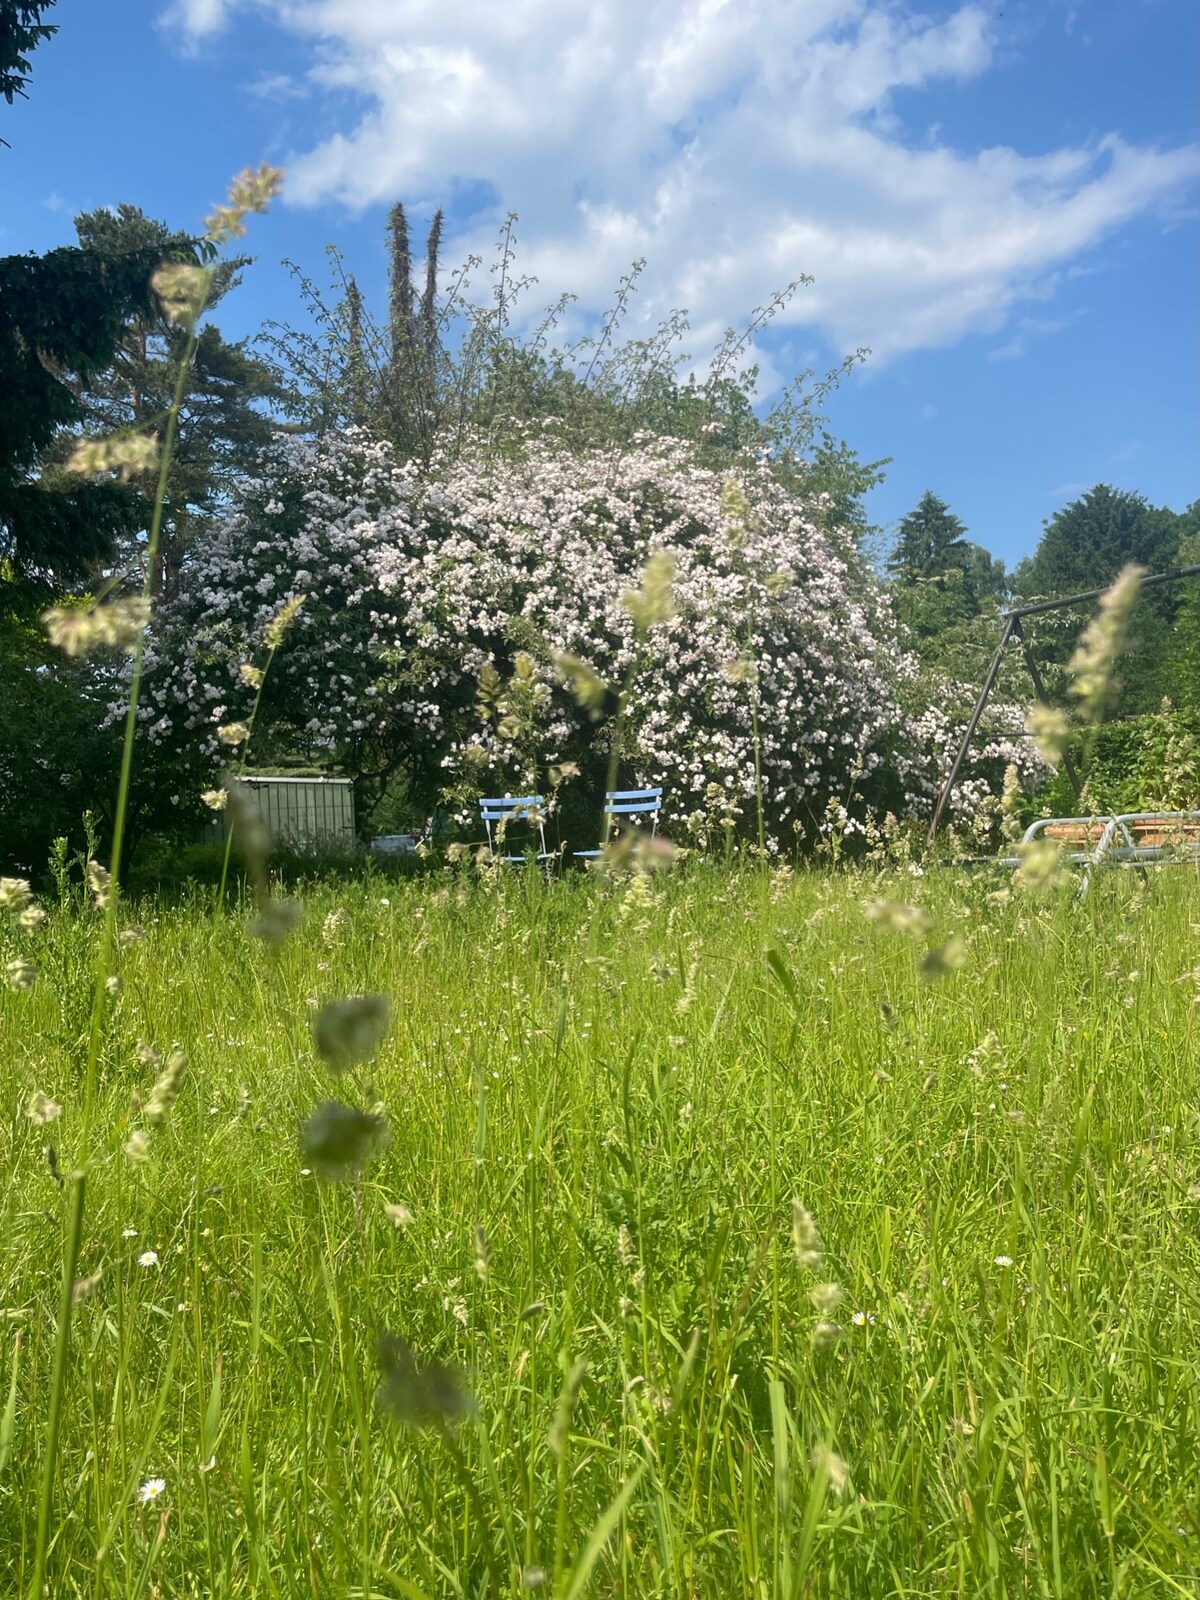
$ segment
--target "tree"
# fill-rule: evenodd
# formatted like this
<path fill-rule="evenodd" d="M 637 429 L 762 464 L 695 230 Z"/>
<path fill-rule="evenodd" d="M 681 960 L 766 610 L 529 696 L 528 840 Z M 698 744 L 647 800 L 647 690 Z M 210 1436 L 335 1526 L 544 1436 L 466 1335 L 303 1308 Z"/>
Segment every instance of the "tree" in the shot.
<path fill-rule="evenodd" d="M 1155 573 L 1174 562 L 1179 536 L 1176 513 L 1152 507 L 1142 495 L 1100 483 L 1045 521 L 1044 532 L 1033 557 L 1019 564 L 1014 575 L 1015 590 L 1023 599 L 1052 598 L 1107 586 L 1127 563 L 1134 562 Z"/>
<path fill-rule="evenodd" d="M 17 96 L 25 97 L 25 88 L 31 68 L 26 54 L 58 31 L 56 26 L 40 22 L 41 15 L 52 7 L 56 0 L 0 0 L 0 93 L 10 106 Z"/>
<path fill-rule="evenodd" d="M 1181 534 L 1186 530 L 1187 522 L 1170 509 L 1153 507 L 1142 495 L 1099 484 L 1049 518 L 1034 556 L 1019 564 L 1014 576 L 1015 591 L 1022 599 L 1055 598 L 1108 586 L 1127 563 L 1135 563 L 1154 574 L 1177 564 Z M 1174 618 L 1185 598 L 1183 585 L 1163 585 L 1141 595 L 1131 619 L 1126 652 L 1118 668 L 1123 688 L 1114 710 L 1122 716 L 1155 711 L 1164 695 L 1170 694 L 1174 686 L 1165 665 Z M 1061 691 L 1063 669 L 1079 626 L 1033 623 L 1030 630 L 1054 693 Z"/>
<path fill-rule="evenodd" d="M 667 817 L 680 837 L 727 825 L 756 834 L 756 761 L 761 770 L 767 840 L 780 849 L 818 832 L 831 800 L 860 818 L 871 808 L 928 807 L 953 727 L 945 717 L 904 713 L 898 695 L 912 664 L 899 645 L 885 594 L 853 547 L 825 532 L 811 503 L 784 485 L 754 451 L 725 472 L 702 466 L 687 441 L 646 438 L 625 453 L 577 449 L 532 426 L 521 450 L 494 457 L 467 453 L 432 476 L 397 461 L 389 447 L 356 430 L 315 441 L 278 440 L 242 492 L 233 515 L 197 548 L 178 600 L 162 612 L 148 652 L 143 714 L 151 740 L 176 749 L 193 770 L 176 788 L 197 794 L 228 754 L 217 729 L 247 719 L 265 626 L 290 593 L 308 596 L 270 670 L 255 726 L 255 760 L 327 764 L 358 777 L 363 812 L 400 773 L 414 802 L 455 801 L 469 819 L 475 794 L 540 791 L 565 762 L 579 766 L 582 807 L 565 829 L 576 842 L 593 831 L 612 749 L 617 687 L 628 694 L 619 753 L 623 778 L 664 783 Z M 664 551 L 674 561 L 674 614 L 639 640 L 623 595 L 638 587 L 649 558 Z M 987 749 L 988 782 L 998 782 L 1005 761 L 1025 759 L 1011 744 Z M 566 688 L 564 675 L 584 691 L 582 707 Z M 981 782 L 973 767 L 960 792 Z"/>
<path fill-rule="evenodd" d="M 569 294 L 531 325 L 517 313 L 532 282 L 517 271 L 514 216 L 501 227 L 489 299 L 479 305 L 470 296 L 471 275 L 482 263 L 470 257 L 439 290 L 442 214 L 436 212 L 428 235 L 422 288 L 417 292 L 405 208 L 397 204 L 388 219 L 389 296 L 387 320 L 376 324 L 338 251 L 332 246 L 333 298 L 297 271 L 303 297 L 317 327 L 313 334 L 269 323 L 263 341 L 288 379 L 290 415 L 315 435 L 362 424 L 391 443 L 400 457 L 428 465 L 485 449 L 490 456 L 519 451 L 528 424 L 550 425 L 578 450 L 628 451 L 645 432 L 688 441 L 699 463 L 718 471 L 734 465 L 745 449 L 756 449 L 769 458 L 774 475 L 803 495 L 825 527 L 862 543 L 876 532 L 865 513 L 865 495 L 882 478 L 886 460 L 867 463 L 828 430 L 822 412 L 827 397 L 868 352 L 861 350 L 821 377 L 807 370 L 788 385 L 765 416 L 755 410 L 757 368 L 744 362 L 752 339 L 807 280 L 794 282 L 753 313 L 745 328 L 727 330 L 703 378 L 679 376 L 690 360 L 679 348 L 687 330 L 686 313 L 674 312 L 647 338 L 622 339 L 621 333 L 644 263 L 634 262 L 597 330 L 560 349 L 550 343 Z"/>
<path fill-rule="evenodd" d="M 138 525 L 140 499 L 130 485 L 110 482 L 86 483 L 67 477 L 47 454 L 61 432 L 86 420 L 80 395 L 111 363 L 125 327 L 132 317 L 156 315 L 150 276 L 164 257 L 159 248 L 112 257 L 98 250 L 64 247 L 40 257 L 29 255 L 0 258 L 0 581 L 66 585 L 85 577 L 97 561 L 111 554 L 119 535 Z"/>
<path fill-rule="evenodd" d="M 273 432 L 272 420 L 259 407 L 280 398 L 278 378 L 268 365 L 251 354 L 244 343 L 228 344 L 210 321 L 201 330 L 192 362 L 167 484 L 157 563 L 152 578 L 152 596 L 158 600 L 175 593 L 186 549 L 200 527 L 226 499 L 237 476 L 248 469 Z M 188 334 L 155 301 L 137 311 L 124 328 L 104 371 L 76 384 L 75 391 L 87 431 L 107 434 L 124 429 L 151 426 L 168 411 Z M 77 215 L 75 225 L 81 247 L 104 260 L 169 255 L 180 247 L 181 238 L 131 204 Z M 236 283 L 249 258 L 235 258 L 216 266 L 206 308 L 209 313 Z M 157 487 L 148 477 L 138 483 L 149 501 Z"/>
<path fill-rule="evenodd" d="M 994 614 L 996 602 L 1003 596 L 1006 584 L 1004 566 L 980 546 L 967 540 L 965 526 L 932 491 L 926 491 L 917 507 L 903 519 L 885 566 L 893 579 L 893 598 L 899 618 L 914 636 L 921 654 L 941 651 L 950 641 L 950 635 L 986 612 Z"/>

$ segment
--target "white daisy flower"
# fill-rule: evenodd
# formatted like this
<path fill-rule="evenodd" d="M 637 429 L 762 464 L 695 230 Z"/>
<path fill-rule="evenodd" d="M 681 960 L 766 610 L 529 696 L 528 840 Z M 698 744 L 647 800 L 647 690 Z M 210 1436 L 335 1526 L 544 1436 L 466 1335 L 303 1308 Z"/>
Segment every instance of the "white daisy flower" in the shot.
<path fill-rule="evenodd" d="M 159 1257 L 156 1251 L 151 1250 L 147 1250 L 140 1255 L 137 1259 L 139 1265 L 145 1268 L 156 1267 L 159 1263 Z"/>
<path fill-rule="evenodd" d="M 1013 1258 L 1003 1255 L 997 1255 L 994 1259 L 994 1265 L 1002 1269 L 1006 1269 L 1011 1268 L 1014 1264 Z"/>
<path fill-rule="evenodd" d="M 153 1503 L 166 1492 L 166 1481 L 161 1478 L 151 1478 L 141 1485 L 138 1495 L 138 1499 L 141 1504 Z"/>

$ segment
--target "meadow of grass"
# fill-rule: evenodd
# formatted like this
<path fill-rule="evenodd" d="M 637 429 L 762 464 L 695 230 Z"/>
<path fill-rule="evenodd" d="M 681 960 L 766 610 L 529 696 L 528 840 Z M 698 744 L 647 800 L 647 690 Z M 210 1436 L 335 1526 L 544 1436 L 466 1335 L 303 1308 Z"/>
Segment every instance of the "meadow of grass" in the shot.
<path fill-rule="evenodd" d="M 120 952 L 121 993 L 106 997 L 90 1138 L 83 1126 L 98 916 L 81 895 L 28 935 L 0 918 L 0 953 L 33 959 L 39 979 L 25 992 L 0 991 L 4 1195 L 0 1263 L 0 1591 L 29 1593 L 75 1168 L 88 1164 L 77 1280 L 95 1280 L 73 1310 L 54 1470 L 47 1591 L 54 1596 L 477 1596 L 513 1593 L 713 1596 L 1194 1596 L 1196 1577 L 1199 880 L 1192 869 L 1099 876 L 1091 895 L 1009 892 L 1005 879 L 725 866 L 650 876 L 480 877 L 466 867 L 416 880 L 307 885 L 303 926 L 278 949 L 248 937 L 247 909 L 215 912 L 212 893 L 123 905 L 120 923 L 146 932 Z M 322 1100 L 383 1105 L 392 1139 L 356 1182 L 326 1183 L 307 1169 L 298 1130 Z M 374 1060 L 335 1082 L 312 1048 L 317 1004 L 349 994 L 390 995 L 393 1025 Z M 178 1101 L 138 1162 L 124 1152 L 159 1070 L 138 1044 L 187 1052 Z M 875 899 L 920 905 L 931 926 L 906 932 L 863 911 Z M 25 1112 L 34 1090 L 60 1103 L 62 1115 L 41 1125 Z"/>

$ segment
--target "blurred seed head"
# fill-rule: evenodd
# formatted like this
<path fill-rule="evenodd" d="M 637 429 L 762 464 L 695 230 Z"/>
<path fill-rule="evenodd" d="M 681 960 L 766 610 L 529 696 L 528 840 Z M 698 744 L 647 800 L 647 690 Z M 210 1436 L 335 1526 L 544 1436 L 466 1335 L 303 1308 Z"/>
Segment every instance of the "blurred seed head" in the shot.
<path fill-rule="evenodd" d="M 143 1110 L 147 1121 L 156 1126 L 165 1122 L 176 1102 L 187 1060 L 182 1052 L 174 1051 L 168 1055 L 164 1069 L 156 1081 Z"/>
<path fill-rule="evenodd" d="M 87 1299 L 100 1283 L 103 1275 L 103 1268 L 99 1268 L 93 1274 L 75 1281 L 72 1286 L 71 1293 L 71 1302 L 73 1306 L 77 1306 Z"/>
<path fill-rule="evenodd" d="M 842 1457 L 827 1446 L 819 1444 L 813 1447 L 810 1456 L 810 1463 L 815 1474 L 824 1476 L 830 1493 L 840 1497 L 848 1487 L 848 1468 Z"/>
<path fill-rule="evenodd" d="M 161 304 L 164 315 L 174 324 L 187 328 L 192 327 L 203 311 L 214 278 L 211 269 L 185 262 L 168 262 L 159 267 L 151 278 L 151 284 Z"/>
<path fill-rule="evenodd" d="M 384 1333 L 376 1344 L 376 1359 L 382 1379 L 376 1393 L 376 1404 L 381 1411 L 393 1420 L 409 1427 L 451 1426 L 474 1414 L 475 1402 L 460 1371 L 436 1362 L 419 1365 L 410 1346 L 397 1334 Z"/>
<path fill-rule="evenodd" d="M 356 1109 L 334 1101 L 326 1101 L 317 1107 L 301 1129 L 300 1144 L 302 1156 L 325 1182 L 347 1181 L 356 1178 L 368 1162 L 385 1149 L 391 1138 L 385 1119 L 381 1115 Z"/>
<path fill-rule="evenodd" d="M 256 169 L 246 169 L 232 181 L 225 204 L 216 206 L 213 211 L 205 220 L 206 237 L 214 243 L 223 244 L 233 238 L 245 235 L 245 218 L 252 213 L 264 213 L 281 188 L 284 174 L 282 170 L 263 163 Z"/>
<path fill-rule="evenodd" d="M 211 789 L 202 792 L 200 797 L 203 804 L 209 809 L 215 812 L 225 811 L 228 800 L 228 792 L 223 789 Z"/>
<path fill-rule="evenodd" d="M 593 721 L 598 717 L 608 692 L 608 687 L 591 666 L 580 658 L 565 652 L 558 652 L 551 657 L 556 670 L 580 707 L 586 710 Z"/>
<path fill-rule="evenodd" d="M 290 597 L 281 606 L 268 624 L 264 632 L 264 642 L 267 648 L 273 652 L 281 646 L 292 624 L 307 600 L 307 594 L 298 594 Z"/>
<path fill-rule="evenodd" d="M 13 877 L 0 877 L 0 909 L 17 912 L 27 907 L 32 899 L 31 887 L 26 880 Z"/>
<path fill-rule="evenodd" d="M 13 958 L 8 961 L 5 968 L 6 978 L 10 988 L 18 993 L 30 990 L 38 977 L 38 969 L 34 964 L 22 958 Z"/>
<path fill-rule="evenodd" d="M 547 1438 L 552 1453 L 560 1460 L 565 1456 L 572 1416 L 579 1397 L 587 1370 L 587 1361 L 582 1358 L 575 1361 L 566 1372 Z"/>
<path fill-rule="evenodd" d="M 1020 863 L 1013 876 L 1013 883 L 1018 889 L 1030 891 L 1053 890 L 1070 882 L 1071 874 L 1064 862 L 1061 848 L 1054 840 L 1040 838 L 1018 846 L 1016 850 Z"/>
<path fill-rule="evenodd" d="M 829 1282 L 816 1285 L 810 1290 L 809 1297 L 811 1303 L 821 1316 L 828 1318 L 835 1312 L 842 1299 L 842 1289 L 837 1283 Z"/>
<path fill-rule="evenodd" d="M 111 874 L 100 863 L 93 859 L 87 863 L 86 875 L 89 888 L 92 893 L 95 905 L 99 909 L 105 908 L 108 904 L 111 888 Z"/>
<path fill-rule="evenodd" d="M 486 1280 L 490 1268 L 492 1257 L 492 1250 L 486 1230 L 482 1225 L 476 1225 L 473 1231 L 474 1259 L 474 1265 L 477 1277 L 482 1281 Z"/>
<path fill-rule="evenodd" d="M 125 1155 L 135 1164 L 144 1164 L 150 1160 L 150 1136 L 143 1130 L 138 1129 L 131 1132 L 123 1147 Z"/>
<path fill-rule="evenodd" d="M 264 900 L 256 914 L 247 925 L 251 935 L 273 945 L 280 946 L 286 942 L 301 924 L 304 914 L 303 906 L 298 900 L 271 898 Z"/>
<path fill-rule="evenodd" d="M 865 916 L 885 931 L 898 933 L 917 938 L 924 936 L 931 924 L 929 916 L 921 908 L 888 900 L 874 900 L 865 907 Z"/>
<path fill-rule="evenodd" d="M 390 1029 L 390 1000 L 384 995 L 363 995 L 326 1003 L 319 1011 L 313 1026 L 314 1047 L 332 1072 L 339 1073 L 374 1055 Z"/>
<path fill-rule="evenodd" d="M 676 566 L 675 557 L 667 551 L 659 550 L 651 554 L 643 571 L 641 587 L 622 596 L 622 604 L 633 620 L 637 633 L 644 635 L 654 626 L 668 620 L 675 615 L 675 605 L 672 591 Z"/>
<path fill-rule="evenodd" d="M 249 726 L 244 722 L 237 721 L 217 727 L 217 738 L 221 743 L 232 747 L 246 742 L 249 737 Z"/>
<path fill-rule="evenodd" d="M 963 941 L 956 936 L 952 936 L 942 947 L 929 950 L 921 960 L 919 970 L 924 979 L 931 981 L 950 976 L 962 969 L 967 960 L 967 948 Z"/>
<path fill-rule="evenodd" d="M 28 933 L 34 933 L 39 931 L 45 926 L 49 919 L 45 908 L 38 904 L 34 903 L 28 905 L 19 913 L 18 918 L 19 925 Z"/>
<path fill-rule="evenodd" d="M 57 1119 L 61 1114 L 62 1108 L 60 1104 L 39 1090 L 35 1090 L 26 1105 L 25 1114 L 36 1126 L 46 1125 Z"/>
<path fill-rule="evenodd" d="M 85 477 L 98 478 L 115 471 L 122 483 L 127 483 L 131 477 L 155 473 L 159 465 L 159 451 L 157 439 L 147 434 L 134 432 L 122 432 L 107 436 L 80 439 L 66 464 L 66 471 Z"/>
<path fill-rule="evenodd" d="M 1068 690 L 1080 702 L 1082 712 L 1088 720 L 1096 720 L 1103 711 L 1110 693 L 1113 664 L 1123 649 L 1129 616 L 1137 599 L 1145 569 L 1129 563 L 1101 598 L 1097 615 L 1084 630 L 1068 666 L 1072 679 Z"/>
<path fill-rule="evenodd" d="M 1038 702 L 1029 708 L 1026 718 L 1026 728 L 1039 752 L 1048 763 L 1055 766 L 1061 761 L 1070 738 L 1071 726 L 1068 714 L 1064 711 Z"/>
<path fill-rule="evenodd" d="M 797 1197 L 792 1200 L 792 1241 L 794 1258 L 798 1266 L 811 1270 L 819 1269 L 822 1261 L 821 1241 L 814 1219 Z"/>
<path fill-rule="evenodd" d="M 243 684 L 256 690 L 260 688 L 264 680 L 264 674 L 263 670 L 249 663 L 240 663 L 239 668 L 239 676 Z"/>

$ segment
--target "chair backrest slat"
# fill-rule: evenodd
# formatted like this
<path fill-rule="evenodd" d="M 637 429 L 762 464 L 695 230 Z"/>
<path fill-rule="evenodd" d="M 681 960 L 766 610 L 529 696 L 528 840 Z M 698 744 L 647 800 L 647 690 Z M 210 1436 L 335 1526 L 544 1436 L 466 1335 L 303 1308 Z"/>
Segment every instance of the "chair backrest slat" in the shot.
<path fill-rule="evenodd" d="M 492 824 L 525 823 L 536 830 L 540 845 L 540 858 L 546 858 L 547 852 L 544 829 L 544 799 L 540 794 L 512 797 L 483 797 L 478 801 L 481 819 L 484 823 L 487 834 L 489 851 L 494 851 L 496 846 L 492 831 Z M 515 861 L 520 858 L 514 855 L 501 858 Z"/>

